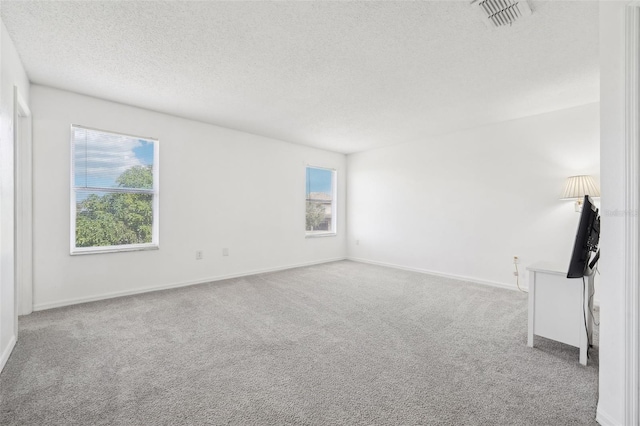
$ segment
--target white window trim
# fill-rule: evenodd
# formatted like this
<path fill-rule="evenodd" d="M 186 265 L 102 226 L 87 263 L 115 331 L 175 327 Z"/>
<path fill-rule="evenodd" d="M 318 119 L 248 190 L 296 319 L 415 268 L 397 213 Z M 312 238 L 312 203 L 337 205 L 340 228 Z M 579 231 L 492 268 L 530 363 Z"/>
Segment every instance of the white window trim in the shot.
<path fill-rule="evenodd" d="M 140 136 L 98 129 L 75 124 L 71 124 L 70 129 L 70 151 L 71 155 L 70 162 L 70 255 L 81 255 L 107 253 L 136 251 L 149 250 L 159 250 L 159 139 L 151 137 Z M 123 192 L 148 193 L 153 194 L 153 205 L 152 242 L 145 244 L 134 244 L 111 246 L 87 247 L 76 247 L 76 188 L 74 184 L 75 170 L 75 146 L 73 138 L 73 128 L 87 129 L 104 133 L 142 139 L 154 142 L 154 158 L 152 170 L 154 186 L 152 190 L 137 190 L 133 191 L 114 188 L 96 188 L 94 189 L 112 193 Z"/>
<path fill-rule="evenodd" d="M 331 171 L 333 175 L 332 178 L 332 231 L 326 231 L 318 232 L 305 230 L 305 238 L 316 238 L 333 237 L 337 236 L 338 224 L 337 206 L 338 202 L 337 192 L 338 170 L 334 168 L 309 164 L 305 164 L 305 194 L 304 198 L 305 204 L 305 211 L 306 209 L 306 175 L 307 168 L 313 168 L 327 170 Z"/>

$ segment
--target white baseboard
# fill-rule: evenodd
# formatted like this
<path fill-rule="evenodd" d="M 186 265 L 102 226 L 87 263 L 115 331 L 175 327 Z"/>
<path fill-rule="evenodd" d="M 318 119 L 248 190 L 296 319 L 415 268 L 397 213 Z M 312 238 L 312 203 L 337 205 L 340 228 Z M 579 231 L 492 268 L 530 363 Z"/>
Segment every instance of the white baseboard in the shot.
<path fill-rule="evenodd" d="M 484 285 L 506 289 L 518 291 L 518 287 L 514 284 L 509 284 L 475 278 L 471 277 L 452 274 L 418 268 L 410 267 L 384 262 L 375 261 L 361 258 L 348 257 L 347 260 L 364 263 L 388 267 L 403 270 L 415 272 L 458 280 L 468 282 Z M 521 285 L 521 288 L 526 291 L 527 287 Z"/>
<path fill-rule="evenodd" d="M 240 273 L 211 277 L 188 281 L 143 288 L 106 293 L 93 296 L 68 299 L 58 301 L 35 304 L 32 310 L 38 311 L 55 308 L 90 302 L 126 296 L 156 291 L 201 284 L 229 279 L 271 272 L 275 272 L 302 267 L 345 260 L 345 256 L 338 258 L 334 258 L 283 266 L 248 271 Z"/>
<path fill-rule="evenodd" d="M 605 426 L 622 426 L 622 423 L 615 421 L 612 416 L 609 415 L 604 412 L 599 408 L 598 407 L 596 414 L 596 420 L 600 425 Z"/>
<path fill-rule="evenodd" d="M 456 279 L 462 281 L 480 284 L 495 287 L 518 291 L 517 285 L 503 283 L 466 276 L 446 273 L 424 269 L 404 266 L 390 263 L 375 261 L 363 258 L 347 257 L 347 260 L 358 262 L 371 264 L 404 270 L 422 273 L 442 277 Z M 600 307 L 600 302 L 598 298 L 594 298 L 593 303 L 595 307 Z M 521 283 L 520 288 L 525 291 L 528 291 L 528 286 Z"/>
<path fill-rule="evenodd" d="M 2 371 L 12 352 L 13 348 L 14 348 L 16 343 L 16 338 L 14 334 L 10 340 L 7 346 L 2 353 L 0 357 L 0 372 Z"/>

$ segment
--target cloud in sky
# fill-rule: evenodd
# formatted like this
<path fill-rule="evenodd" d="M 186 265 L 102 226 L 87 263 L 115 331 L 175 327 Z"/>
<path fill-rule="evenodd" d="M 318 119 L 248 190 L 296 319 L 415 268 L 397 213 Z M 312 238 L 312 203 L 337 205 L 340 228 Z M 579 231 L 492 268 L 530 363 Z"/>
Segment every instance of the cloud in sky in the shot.
<path fill-rule="evenodd" d="M 136 166 L 151 165 L 153 161 L 153 142 L 137 138 L 100 132 L 93 130 L 78 128 L 73 128 L 74 150 L 74 183 L 76 187 L 103 187 L 108 188 L 117 186 L 116 180 L 123 172 L 132 167 Z"/>

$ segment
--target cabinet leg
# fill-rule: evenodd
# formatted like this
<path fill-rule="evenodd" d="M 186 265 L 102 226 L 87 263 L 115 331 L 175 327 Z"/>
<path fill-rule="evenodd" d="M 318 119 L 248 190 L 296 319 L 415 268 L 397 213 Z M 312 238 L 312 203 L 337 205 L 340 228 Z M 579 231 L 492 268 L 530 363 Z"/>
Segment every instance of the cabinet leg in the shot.
<path fill-rule="evenodd" d="M 585 346 L 581 345 L 580 350 L 580 355 L 579 360 L 580 364 L 584 365 L 585 367 L 587 364 L 587 357 L 588 345 Z"/>
<path fill-rule="evenodd" d="M 527 346 L 533 347 L 534 333 L 535 311 L 535 289 L 536 271 L 529 271 L 529 282 L 528 305 L 528 335 Z"/>

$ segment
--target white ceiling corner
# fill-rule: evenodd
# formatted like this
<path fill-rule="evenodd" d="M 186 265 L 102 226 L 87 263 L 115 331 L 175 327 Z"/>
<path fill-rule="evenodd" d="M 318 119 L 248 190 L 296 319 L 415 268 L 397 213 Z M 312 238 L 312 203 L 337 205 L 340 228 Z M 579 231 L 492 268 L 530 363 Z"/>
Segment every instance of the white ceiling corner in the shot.
<path fill-rule="evenodd" d="M 206 2 L 106 1 L 48 2 L 3 0 L 0 13 L 33 82 L 310 146 L 347 153 L 421 139 L 438 134 L 599 101 L 598 26 L 598 3 L 593 1 L 530 1 L 533 14 L 509 27 L 487 29 L 467 1 L 390 2 L 382 1 L 358 2 Z"/>

